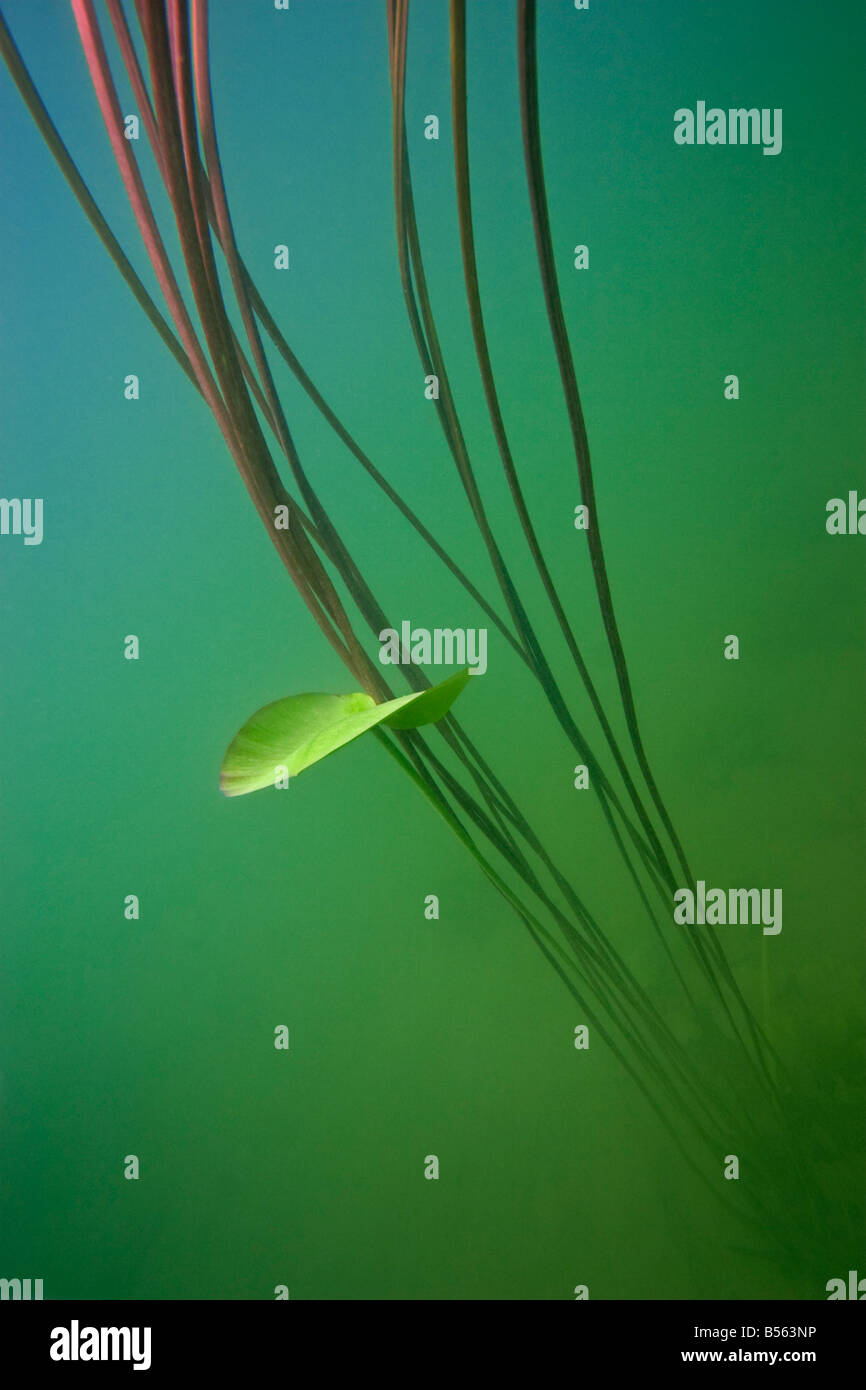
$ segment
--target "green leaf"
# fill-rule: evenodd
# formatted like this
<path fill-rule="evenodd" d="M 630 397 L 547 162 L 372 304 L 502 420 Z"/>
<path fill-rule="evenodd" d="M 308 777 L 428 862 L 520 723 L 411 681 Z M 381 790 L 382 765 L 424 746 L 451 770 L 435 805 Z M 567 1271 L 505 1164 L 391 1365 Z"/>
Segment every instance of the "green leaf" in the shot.
<path fill-rule="evenodd" d="M 228 796 L 243 795 L 275 784 L 277 767 L 285 767 L 292 777 L 380 723 L 398 729 L 410 729 L 440 720 L 469 681 L 469 670 L 463 670 L 430 689 L 378 704 L 367 694 L 359 691 L 348 695 L 302 694 L 288 697 L 263 706 L 244 724 L 230 744 L 221 767 L 220 788 Z"/>

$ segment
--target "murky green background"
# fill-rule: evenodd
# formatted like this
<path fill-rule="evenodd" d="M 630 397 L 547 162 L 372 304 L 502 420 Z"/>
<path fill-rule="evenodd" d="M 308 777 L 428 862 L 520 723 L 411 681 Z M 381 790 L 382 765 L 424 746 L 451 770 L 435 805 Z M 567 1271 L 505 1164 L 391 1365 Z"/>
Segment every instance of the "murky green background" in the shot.
<path fill-rule="evenodd" d="M 281 792 L 228 801 L 218 794 L 219 759 L 236 728 L 257 706 L 290 692 L 351 687 L 280 567 L 211 418 L 109 264 L 3 71 L 0 492 L 45 498 L 45 543 L 0 538 L 3 640 L 0 1084 L 0 1276 L 43 1277 L 46 1298 L 268 1298 L 284 1283 L 294 1299 L 568 1299 L 585 1282 L 592 1298 L 823 1298 L 826 1281 L 863 1263 L 862 1225 L 786 1273 L 756 1252 L 781 1233 L 734 1234 L 600 1039 L 575 1052 L 580 1011 L 506 905 L 376 742 L 361 740 Z M 826 1130 L 828 1191 L 841 1210 L 857 1196 L 863 1010 L 863 538 L 826 535 L 825 502 L 864 486 L 863 15 L 860 3 L 603 4 L 540 0 L 539 59 L 544 155 L 558 268 L 591 442 L 608 565 L 648 750 L 697 872 L 711 884 L 784 888 L 782 935 L 732 927 L 726 937 L 738 977 L 791 1070 L 800 1104 Z M 502 610 L 423 382 L 400 292 L 395 247 L 384 4 L 214 2 L 211 7 L 215 110 L 237 234 L 250 267 L 295 351 L 363 447 Z M 521 151 L 513 6 L 469 0 L 469 89 L 474 209 L 483 301 L 504 413 L 534 518 L 607 706 L 617 695 L 573 510 L 580 498 L 537 269 Z M 491 631 L 488 674 L 462 697 L 465 722 L 662 1009 L 699 1048 L 703 1034 L 680 1013 L 658 947 L 590 795 L 572 789 L 573 755 L 526 672 Z M 410 21 L 407 119 L 418 215 L 433 304 L 468 442 L 503 546 L 535 615 L 545 613 L 509 504 L 485 411 L 466 313 L 453 189 L 446 4 L 414 0 Z M 280 365 L 276 375 L 305 465 L 390 615 L 425 626 L 481 626 L 484 618 L 372 486 Z M 104 133 L 70 14 L 60 0 L 4 0 L 3 11 L 55 121 L 138 270 L 153 283 Z M 783 108 L 784 149 L 676 147 L 672 112 L 697 103 Z M 576 710 L 594 728 L 551 623 L 539 619 Z M 273 270 L 275 244 L 290 245 L 291 271 Z M 126 894 L 141 895 L 141 921 L 123 919 Z M 723 400 L 723 378 L 738 373 L 742 399 Z M 576 243 L 590 246 L 590 270 L 572 270 Z M 740 636 L 740 661 L 721 658 L 727 633 Z M 291 1028 L 289 1053 L 273 1050 L 275 1025 Z M 122 397 L 128 372 L 141 376 L 140 401 Z M 422 138 L 427 114 L 441 116 L 440 141 Z M 126 1154 L 140 1156 L 140 1181 L 123 1180 Z M 424 920 L 426 894 L 440 895 L 440 921 Z M 137 664 L 122 658 L 127 633 L 142 642 Z M 440 1181 L 422 1177 L 429 1153 L 440 1157 Z"/>

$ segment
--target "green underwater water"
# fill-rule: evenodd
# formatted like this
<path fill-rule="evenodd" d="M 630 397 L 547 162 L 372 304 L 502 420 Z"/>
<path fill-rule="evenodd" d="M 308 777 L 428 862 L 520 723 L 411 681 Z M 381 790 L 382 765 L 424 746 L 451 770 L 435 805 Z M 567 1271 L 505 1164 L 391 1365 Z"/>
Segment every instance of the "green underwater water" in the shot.
<path fill-rule="evenodd" d="M 284 1283 L 294 1299 L 569 1299 L 579 1283 L 599 1299 L 824 1298 L 826 1281 L 862 1264 L 863 896 L 863 538 L 826 534 L 825 503 L 864 485 L 863 7 L 783 4 L 572 6 L 541 0 L 538 43 L 544 156 L 560 283 L 591 444 L 608 567 L 647 749 L 696 871 L 708 884 L 783 887 L 784 929 L 722 928 L 736 975 L 789 1069 L 798 1124 L 823 1141 L 822 1179 L 850 1239 L 818 1239 L 798 1267 L 780 1267 L 760 1253 L 787 1230 L 736 1231 L 600 1039 L 574 1050 L 581 1013 L 515 916 L 373 737 L 360 739 L 278 791 L 232 800 L 219 795 L 219 762 L 240 724 L 261 705 L 294 692 L 352 689 L 270 547 L 212 418 L 135 304 L 65 185 L 6 74 L 0 73 L 3 495 L 45 498 L 44 543 L 0 537 L 2 910 L 0 969 L 0 1276 L 42 1277 L 47 1298 L 265 1299 Z M 355 438 L 502 610 L 481 544 L 429 403 L 402 301 L 395 244 L 384 5 L 298 2 L 289 10 L 213 0 L 211 30 L 216 117 L 238 242 L 283 332 Z M 571 520 L 580 495 L 537 269 L 522 157 L 512 6 L 469 4 L 470 151 L 481 293 L 506 422 L 534 519 L 607 709 L 618 699 L 584 545 Z M 592 795 L 573 789 L 574 756 L 526 671 L 491 629 L 487 672 L 461 695 L 460 716 L 643 983 L 736 1104 L 747 1083 L 717 1037 L 718 1017 L 689 1018 Z M 466 312 L 453 184 L 446 4 L 417 0 L 410 15 L 407 112 L 414 192 L 431 295 L 468 443 L 501 541 L 577 709 L 601 745 L 526 556 L 490 431 Z M 389 615 L 427 627 L 483 627 L 485 618 L 378 493 L 279 363 L 276 380 L 304 463 Z M 119 181 L 66 6 L 5 0 L 2 10 L 54 119 L 142 278 L 154 283 Z M 672 112 L 700 100 L 784 109 L 784 150 L 676 147 Z M 273 246 L 286 242 L 292 269 L 273 270 Z M 440 113 L 441 140 L 423 139 L 427 113 Z M 590 246 L 590 269 L 572 269 L 575 244 Z M 123 378 L 140 375 L 140 400 L 124 400 Z M 740 375 L 740 400 L 723 399 L 727 373 Z M 740 636 L 739 661 L 721 655 L 727 633 Z M 127 1154 L 140 1156 L 140 1180 L 123 1180 Z M 140 921 L 123 919 L 129 893 L 141 897 Z M 129 633 L 140 636 L 140 660 L 122 659 Z M 439 1182 L 424 1181 L 426 1155 L 439 1156 Z M 440 920 L 424 919 L 426 895 L 439 896 Z M 288 1053 L 272 1045 L 279 1024 L 291 1029 Z"/>

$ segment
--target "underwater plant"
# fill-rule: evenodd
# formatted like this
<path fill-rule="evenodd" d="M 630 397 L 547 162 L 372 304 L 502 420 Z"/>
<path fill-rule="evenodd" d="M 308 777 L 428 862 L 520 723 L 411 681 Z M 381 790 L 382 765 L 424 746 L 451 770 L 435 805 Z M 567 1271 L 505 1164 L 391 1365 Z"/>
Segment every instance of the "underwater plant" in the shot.
<path fill-rule="evenodd" d="M 524 165 L 540 283 L 568 421 L 594 585 L 628 742 L 620 741 L 551 570 L 522 485 L 495 378 L 481 293 L 473 224 L 465 0 L 450 0 L 450 39 L 454 173 L 466 306 L 491 430 L 523 540 L 604 744 L 594 746 L 576 712 L 576 694 L 558 679 L 528 603 L 520 593 L 466 441 L 425 273 L 406 132 L 409 0 L 386 0 L 397 262 L 409 325 L 424 374 L 435 381 L 434 411 L 498 592 L 495 601 L 482 591 L 364 451 L 313 382 L 266 306 L 237 246 L 220 156 L 210 67 L 207 0 L 136 0 L 134 8 L 149 72 L 146 76 L 122 0 L 104 0 L 113 32 L 175 219 L 176 234 L 198 321 L 194 324 L 129 140 L 94 0 L 70 0 L 82 48 L 114 157 L 166 307 L 167 317 L 152 299 L 99 211 L 25 67 L 2 15 L 0 45 L 8 69 L 72 191 L 148 318 L 212 413 L 264 527 L 311 615 L 355 683 L 348 693 L 293 692 L 247 717 L 224 754 L 219 785 L 232 798 L 274 785 L 275 773 L 294 777 L 369 732 L 436 811 L 511 908 L 676 1144 L 689 1167 L 737 1217 L 779 1228 L 778 1212 L 796 1206 L 801 1224 L 789 1240 L 779 1235 L 777 1256 L 792 1267 L 833 1220 L 788 1104 L 785 1067 L 748 1002 L 713 926 L 698 934 L 670 916 L 677 883 L 695 879 L 646 752 L 608 573 L 585 420 L 556 273 L 541 142 L 535 0 L 517 0 L 517 59 Z M 694 1057 L 565 870 L 555 859 L 453 707 L 471 683 L 466 669 L 434 686 L 415 661 L 398 665 L 411 693 L 396 696 L 367 646 L 394 627 L 323 501 L 296 445 L 274 382 L 265 337 L 370 481 L 413 529 L 422 545 L 471 597 L 532 676 L 537 694 L 587 771 L 623 868 L 683 1001 L 701 1020 L 711 1013 L 726 1048 L 737 1052 L 738 1095 L 720 1085 L 714 1066 Z M 734 1133 L 751 1148 L 751 1165 L 768 1179 L 731 1198 L 708 1174 Z"/>

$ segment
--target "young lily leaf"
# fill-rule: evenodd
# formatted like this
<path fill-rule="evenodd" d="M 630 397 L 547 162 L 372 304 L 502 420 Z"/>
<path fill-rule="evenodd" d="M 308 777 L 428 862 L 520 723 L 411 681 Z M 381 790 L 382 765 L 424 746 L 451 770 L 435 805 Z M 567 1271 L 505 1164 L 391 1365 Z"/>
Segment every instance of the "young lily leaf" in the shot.
<path fill-rule="evenodd" d="M 387 726 L 399 729 L 410 729 L 437 722 L 447 713 L 453 703 L 468 683 L 471 676 L 467 668 L 428 689 L 400 698 L 377 707 L 380 711 L 393 710 L 383 721 Z"/>
<path fill-rule="evenodd" d="M 464 670 L 429 689 L 379 704 L 363 691 L 346 695 L 300 694 L 275 701 L 261 708 L 240 729 L 227 750 L 221 767 L 220 788 L 227 796 L 240 796 L 275 784 L 278 768 L 284 767 L 292 777 L 380 723 L 399 729 L 413 728 L 440 720 L 468 682 L 469 672 Z"/>

